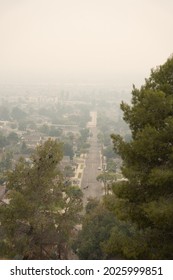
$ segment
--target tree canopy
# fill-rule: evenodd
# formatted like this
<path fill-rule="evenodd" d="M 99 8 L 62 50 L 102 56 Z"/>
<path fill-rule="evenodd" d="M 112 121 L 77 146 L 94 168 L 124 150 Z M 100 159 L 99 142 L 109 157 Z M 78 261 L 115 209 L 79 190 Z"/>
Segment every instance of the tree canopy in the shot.
<path fill-rule="evenodd" d="M 29 162 L 21 158 L 13 170 L 7 173 L 7 186 L 9 203 L 0 205 L 0 228 L 1 240 L 0 244 L 1 250 L 1 254 L 7 258 L 38 259 L 57 259 L 68 258 L 69 241 L 72 235 L 73 228 L 79 220 L 82 207 L 81 192 L 78 188 L 64 185 L 62 174 L 59 171 L 58 164 L 62 158 L 62 144 L 50 139 L 36 148 L 35 152 L 32 155 Z"/>
<path fill-rule="evenodd" d="M 114 185 L 113 190 L 116 196 L 115 214 L 120 218 L 135 225 L 136 229 L 136 247 L 135 258 L 160 259 L 173 259 L 173 253 L 173 179 L 173 86 L 173 57 L 170 57 L 165 64 L 153 69 L 150 76 L 139 90 L 133 87 L 131 105 L 122 102 L 121 107 L 124 114 L 124 119 L 131 129 L 132 135 L 132 140 L 127 142 L 119 135 L 112 135 L 115 152 L 119 154 L 123 160 L 122 172 L 127 181 Z M 141 237 L 146 241 L 143 244 L 143 249 L 141 255 L 141 242 L 138 242 Z M 125 258 L 129 257 L 128 252 L 124 253 Z"/>
<path fill-rule="evenodd" d="M 101 259 L 105 259 L 107 258 L 107 254 L 102 249 L 102 244 L 105 240 L 109 239 L 112 227 L 115 225 L 115 217 L 110 211 L 105 208 L 103 204 L 99 203 L 99 201 L 91 199 L 87 205 L 86 210 L 86 214 L 83 220 L 82 226 L 82 230 L 79 232 L 78 237 L 73 245 L 74 249 L 81 260 L 82 259 L 89 260 L 94 259 L 96 260 Z"/>

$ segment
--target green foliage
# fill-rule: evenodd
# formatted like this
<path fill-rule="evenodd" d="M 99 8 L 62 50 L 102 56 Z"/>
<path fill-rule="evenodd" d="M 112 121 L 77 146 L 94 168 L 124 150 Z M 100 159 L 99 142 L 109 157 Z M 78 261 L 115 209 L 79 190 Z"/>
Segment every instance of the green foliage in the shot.
<path fill-rule="evenodd" d="M 146 253 L 146 241 L 145 236 L 141 233 L 143 232 L 137 232 L 136 229 L 129 224 L 124 222 L 120 222 L 118 220 L 115 226 L 111 229 L 111 233 L 109 239 L 104 241 L 102 245 L 102 250 L 107 254 L 114 259 L 136 259 L 140 258 L 145 259 Z"/>
<path fill-rule="evenodd" d="M 151 88 L 155 90 L 160 90 L 164 92 L 168 95 L 172 95 L 173 89 L 172 71 L 173 69 L 173 56 L 171 55 L 165 64 L 164 64 L 160 66 L 155 69 L 152 69 L 149 79 L 146 79 L 146 83 L 145 88 Z"/>
<path fill-rule="evenodd" d="M 107 162 L 107 171 L 110 172 L 116 172 L 117 164 L 111 159 L 110 158 Z"/>
<path fill-rule="evenodd" d="M 32 155 L 28 164 L 22 157 L 13 170 L 8 172 L 7 181 L 9 204 L 0 206 L 0 229 L 3 233 L 3 237 L 1 240 L 1 246 L 4 248 L 0 255 L 7 258 L 15 258 L 19 256 L 24 259 L 56 259 L 67 258 L 72 229 L 79 220 L 80 216 L 79 213 L 82 208 L 81 194 L 80 190 L 70 186 L 64 186 L 63 178 L 58 169 L 58 165 L 62 157 L 62 144 L 50 139 L 42 145 L 38 146 Z"/>
<path fill-rule="evenodd" d="M 173 68 L 173 59 L 171 56 L 164 65 L 152 70 L 150 78 L 146 80 L 145 85 L 139 90 L 134 87 L 132 93 L 132 106 L 122 103 L 120 106 L 124 113 L 124 120 L 128 123 L 132 133 L 131 141 L 126 142 L 120 135 L 112 135 L 115 152 L 119 154 L 123 160 L 122 173 L 129 181 L 119 183 L 114 185 L 113 191 L 116 196 L 116 205 L 114 210 L 117 216 L 127 222 L 133 223 L 136 230 L 136 243 L 134 243 L 135 253 L 131 258 L 164 259 L 172 259 L 173 255 L 173 222 L 172 218 L 173 208 L 172 200 L 173 168 L 173 94 L 173 82 L 172 78 Z M 141 251 L 138 245 L 138 238 L 145 240 L 144 245 Z M 129 253 L 125 250 L 122 242 L 121 249 L 125 258 L 130 257 Z"/>
<path fill-rule="evenodd" d="M 3 172 L 8 170 L 11 169 L 12 165 L 12 162 L 13 156 L 12 152 L 8 151 L 7 151 L 3 153 L 0 163 L 0 172 Z"/>
<path fill-rule="evenodd" d="M 3 153 L 0 161 L 0 184 L 1 184 L 5 183 L 6 179 L 6 172 L 12 168 L 12 163 L 13 155 L 11 151 L 7 151 Z"/>
<path fill-rule="evenodd" d="M 102 182 L 104 186 L 105 194 L 106 196 L 109 192 L 109 190 L 110 190 L 113 183 L 114 182 L 118 179 L 117 178 L 116 173 L 112 172 L 105 172 L 101 173 L 101 174 L 97 176 L 97 181 L 98 181 Z"/>
<path fill-rule="evenodd" d="M 115 223 L 115 218 L 113 214 L 106 209 L 105 208 L 103 204 L 99 204 L 99 202 L 94 200 L 92 200 L 88 203 L 87 207 L 87 211 L 82 224 L 82 230 L 79 232 L 78 237 L 73 246 L 79 258 L 79 259 L 92 260 L 105 259 L 108 257 L 102 249 L 102 242 L 108 239 L 109 238 L 111 229 Z"/>

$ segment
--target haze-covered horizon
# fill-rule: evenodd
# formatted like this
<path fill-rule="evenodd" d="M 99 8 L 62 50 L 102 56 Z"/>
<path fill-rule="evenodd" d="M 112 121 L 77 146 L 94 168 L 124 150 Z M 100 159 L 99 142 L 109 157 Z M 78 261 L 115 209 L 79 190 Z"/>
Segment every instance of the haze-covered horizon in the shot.
<path fill-rule="evenodd" d="M 173 9 L 173 2 L 169 0 L 78 0 L 0 0 L 0 35 L 1 39 L 0 50 L 0 84 L 74 84 L 115 85 L 118 87 L 130 88 L 134 83 L 138 88 L 149 75 L 151 68 L 164 63 L 173 51 L 173 40 L 172 33 L 173 19 L 172 15 Z"/>

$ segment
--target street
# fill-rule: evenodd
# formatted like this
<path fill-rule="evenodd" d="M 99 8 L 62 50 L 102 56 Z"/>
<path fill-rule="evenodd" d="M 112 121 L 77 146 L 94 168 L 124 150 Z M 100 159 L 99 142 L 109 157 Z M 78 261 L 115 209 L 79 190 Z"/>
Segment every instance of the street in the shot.
<path fill-rule="evenodd" d="M 101 165 L 101 160 L 100 147 L 97 141 L 97 131 L 96 122 L 97 114 L 96 112 L 92 112 L 92 121 L 88 125 L 92 134 L 92 136 L 89 141 L 90 145 L 89 154 L 88 152 L 87 157 L 85 163 L 85 168 L 83 174 L 81 185 L 81 188 L 84 194 L 83 200 L 84 206 L 86 205 L 88 198 L 96 198 L 100 199 L 103 194 L 103 188 L 101 184 L 101 183 L 96 180 L 97 177 L 101 172 L 102 171 L 97 169 L 102 166 Z"/>

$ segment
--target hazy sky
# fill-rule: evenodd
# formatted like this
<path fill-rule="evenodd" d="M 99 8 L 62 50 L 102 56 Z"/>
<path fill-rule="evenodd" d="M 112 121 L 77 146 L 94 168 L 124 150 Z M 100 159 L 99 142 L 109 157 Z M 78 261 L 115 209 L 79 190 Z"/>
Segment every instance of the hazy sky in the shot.
<path fill-rule="evenodd" d="M 0 83 L 46 83 L 50 84 L 63 83 L 109 83 L 127 87 L 135 83 L 138 87 L 150 73 L 150 69 L 165 62 L 173 51 L 173 0 L 0 0 Z"/>

